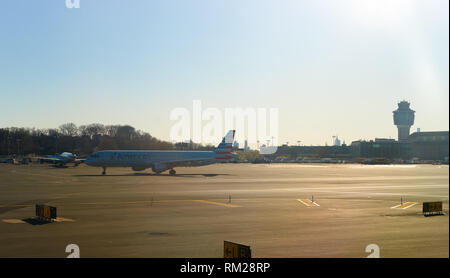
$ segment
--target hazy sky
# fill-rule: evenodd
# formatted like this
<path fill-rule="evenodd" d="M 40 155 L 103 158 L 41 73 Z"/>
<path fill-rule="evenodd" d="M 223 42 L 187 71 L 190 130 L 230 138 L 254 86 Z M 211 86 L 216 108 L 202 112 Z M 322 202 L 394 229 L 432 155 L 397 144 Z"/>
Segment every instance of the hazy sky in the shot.
<path fill-rule="evenodd" d="M 174 107 L 185 107 L 191 110 L 193 99 L 201 100 L 204 107 L 254 107 L 279 108 L 280 141 L 294 143 L 300 140 L 305 145 L 330 143 L 334 134 L 349 143 L 353 140 L 380 137 L 397 137 L 397 131 L 391 118 L 399 100 L 409 100 L 417 115 L 412 131 L 419 127 L 423 131 L 449 130 L 449 0 L 376 0 L 370 1 L 316 0 L 312 1 L 187 0 L 169 1 L 127 0 L 81 0 L 81 9 L 66 9 L 65 0 L 2 0 L 0 7 L 0 127 L 18 126 L 44 128 L 56 127 L 63 123 L 72 122 L 78 125 L 96 122 L 106 124 L 129 124 L 167 141 L 173 123 L 168 116 Z"/>

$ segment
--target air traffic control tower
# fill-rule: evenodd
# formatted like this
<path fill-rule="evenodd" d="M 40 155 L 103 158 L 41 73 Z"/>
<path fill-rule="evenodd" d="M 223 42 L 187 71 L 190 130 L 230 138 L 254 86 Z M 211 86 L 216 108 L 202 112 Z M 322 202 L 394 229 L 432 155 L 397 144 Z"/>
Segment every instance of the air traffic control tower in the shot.
<path fill-rule="evenodd" d="M 414 124 L 414 115 L 415 111 L 410 109 L 410 103 L 406 101 L 402 101 L 398 103 L 398 109 L 394 111 L 393 110 L 393 115 L 394 123 L 397 127 L 398 129 L 398 141 L 401 142 L 406 142 L 408 139 L 410 131 L 410 127 Z"/>

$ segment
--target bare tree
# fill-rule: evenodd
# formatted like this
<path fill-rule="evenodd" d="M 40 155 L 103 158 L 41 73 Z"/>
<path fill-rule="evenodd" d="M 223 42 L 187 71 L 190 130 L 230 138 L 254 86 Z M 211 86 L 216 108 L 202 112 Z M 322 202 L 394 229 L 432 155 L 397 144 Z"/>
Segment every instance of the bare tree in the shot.
<path fill-rule="evenodd" d="M 85 126 L 80 126 L 80 130 L 82 135 L 86 135 L 92 138 L 96 135 L 101 135 L 105 133 L 105 129 L 104 125 L 96 123 Z"/>
<path fill-rule="evenodd" d="M 67 123 L 59 126 L 60 133 L 63 135 L 68 136 L 77 136 L 78 134 L 78 130 L 77 126 L 73 123 Z"/>

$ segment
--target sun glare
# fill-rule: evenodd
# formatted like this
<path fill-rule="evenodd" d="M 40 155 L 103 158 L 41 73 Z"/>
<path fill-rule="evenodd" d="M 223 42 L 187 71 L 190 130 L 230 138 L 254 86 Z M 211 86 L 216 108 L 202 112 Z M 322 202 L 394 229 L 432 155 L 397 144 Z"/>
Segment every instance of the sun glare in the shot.
<path fill-rule="evenodd" d="M 346 13 L 354 18 L 357 23 L 366 27 L 377 28 L 389 28 L 407 23 L 411 15 L 412 11 L 413 1 L 409 0 L 350 0 L 344 3 L 348 6 L 346 12 Z"/>

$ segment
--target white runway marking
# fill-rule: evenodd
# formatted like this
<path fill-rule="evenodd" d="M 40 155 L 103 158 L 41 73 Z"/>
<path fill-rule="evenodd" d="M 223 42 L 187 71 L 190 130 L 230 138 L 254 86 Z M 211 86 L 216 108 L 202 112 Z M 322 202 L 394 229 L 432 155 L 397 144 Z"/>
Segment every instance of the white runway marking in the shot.
<path fill-rule="evenodd" d="M 386 192 L 360 191 L 342 191 L 339 189 L 346 189 L 343 187 L 341 187 L 336 190 L 324 190 L 321 188 L 288 188 L 266 189 L 233 189 L 233 192 L 245 193 L 264 192 L 264 193 L 272 191 L 277 191 L 292 192 L 292 193 L 297 192 L 309 192 L 313 191 L 317 193 L 322 193 L 345 194 L 353 194 L 366 195 L 366 196 L 370 195 L 393 196 L 400 196 L 419 197 L 442 198 L 448 199 L 450 195 L 439 195 L 427 194 L 404 192 L 404 191 L 400 193 Z M 436 187 L 439 188 L 448 188 L 448 184 L 446 187 Z"/>
<path fill-rule="evenodd" d="M 304 202 L 300 199 L 297 199 L 298 201 L 302 203 L 306 206 L 310 207 L 310 205 Z"/>
<path fill-rule="evenodd" d="M 395 209 L 406 209 L 411 207 L 417 204 L 416 202 L 405 202 L 407 203 L 397 205 L 390 208 Z"/>
<path fill-rule="evenodd" d="M 301 200 L 303 199 L 297 199 L 298 201 L 302 203 L 306 206 L 311 207 L 311 206 L 315 206 L 319 207 L 320 205 L 318 203 L 314 202 L 310 201 L 312 200 L 305 199 Z"/>

